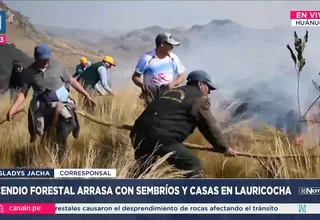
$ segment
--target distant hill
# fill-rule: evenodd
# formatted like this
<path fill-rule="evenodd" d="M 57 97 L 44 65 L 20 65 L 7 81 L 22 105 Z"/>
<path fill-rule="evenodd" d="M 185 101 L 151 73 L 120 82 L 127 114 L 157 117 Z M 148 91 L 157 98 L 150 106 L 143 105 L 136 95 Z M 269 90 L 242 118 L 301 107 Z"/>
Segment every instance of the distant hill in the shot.
<path fill-rule="evenodd" d="M 154 48 L 155 44 L 154 41 L 157 34 L 164 32 L 168 32 L 172 34 L 176 39 L 184 41 L 185 37 L 184 36 L 187 30 L 179 27 L 170 29 L 157 26 L 152 26 L 141 29 L 136 29 L 129 32 L 118 37 L 112 37 L 108 36 L 104 38 L 96 44 L 104 50 L 109 51 L 116 54 L 121 53 L 125 54 L 123 55 L 128 57 L 128 53 L 133 54 L 136 56 L 140 55 Z"/>
<path fill-rule="evenodd" d="M 235 23 L 231 20 L 227 19 L 223 20 L 213 20 L 209 23 L 205 25 L 193 25 L 190 29 L 189 31 L 202 31 L 208 28 L 216 28 L 227 25 L 231 25 Z"/>
<path fill-rule="evenodd" d="M 7 23 L 10 24 L 14 25 L 24 30 L 24 31 L 36 34 L 40 37 L 46 38 L 46 40 L 50 40 L 50 37 L 49 37 L 43 33 L 39 32 L 30 21 L 29 18 L 29 17 L 23 15 L 18 11 L 13 10 L 8 7 L 1 1 L 0 2 L 0 11 L 4 10 L 5 12 L 6 10 L 7 19 Z"/>
<path fill-rule="evenodd" d="M 181 28 L 175 28 L 171 29 L 165 28 L 158 26 L 152 26 L 141 29 L 136 29 L 131 31 L 126 34 L 121 36 L 120 39 L 125 40 L 135 40 L 145 42 L 149 42 L 154 41 L 156 35 L 163 32 L 168 32 L 175 36 L 177 37 L 175 38 L 181 38 L 183 33 L 185 33 L 185 30 Z"/>
<path fill-rule="evenodd" d="M 122 30 L 114 29 L 107 31 L 102 31 L 87 29 L 70 28 L 66 28 L 54 26 L 38 24 L 34 26 L 39 30 L 40 30 L 44 32 L 50 36 L 56 38 L 64 38 L 68 39 L 75 38 L 80 40 L 81 42 L 91 44 L 95 43 L 99 41 L 108 36 L 109 37 L 115 37 L 119 36 L 124 33 Z"/>
<path fill-rule="evenodd" d="M 232 39 L 236 38 L 245 34 L 251 34 L 251 32 L 259 32 L 251 28 L 246 27 L 235 22 L 231 20 L 213 20 L 207 24 L 203 25 L 194 25 L 189 29 L 182 28 L 178 27 L 174 28 L 166 28 L 158 26 L 151 26 L 141 29 L 136 29 L 129 32 L 119 37 L 111 37 L 109 36 L 104 38 L 98 42 L 98 45 L 104 45 L 105 47 L 109 47 L 112 45 L 118 45 L 117 48 L 120 48 L 124 51 L 137 51 L 139 46 L 142 45 L 141 48 L 147 48 L 145 47 L 153 48 L 156 35 L 160 33 L 165 32 L 171 33 L 173 37 L 181 41 L 181 47 L 188 47 L 196 45 L 198 43 L 202 43 L 206 41 L 210 41 L 214 39 L 222 39 L 224 40 L 228 38 Z M 143 52 L 143 49 L 139 50 Z"/>
<path fill-rule="evenodd" d="M 167 28 L 155 25 L 140 29 L 135 29 L 124 34 L 120 35 L 110 34 L 92 30 L 84 30 L 68 28 L 63 28 L 44 25 L 35 25 L 38 29 L 43 31 L 50 36 L 62 42 L 79 47 L 84 47 L 85 50 L 92 50 L 98 53 L 104 53 L 113 54 L 119 57 L 124 57 L 125 61 L 131 56 L 136 56 L 139 54 L 144 53 L 153 48 L 154 48 L 154 40 L 157 34 L 164 32 L 168 32 L 172 34 L 173 37 L 181 41 L 181 48 L 190 48 L 195 46 L 199 43 L 203 43 L 208 41 L 212 44 L 212 40 L 222 39 L 223 40 L 228 39 L 232 40 L 245 35 L 251 35 L 252 32 L 259 32 L 255 30 L 236 23 L 234 21 L 225 19 L 226 20 L 213 20 L 207 24 L 203 25 L 195 25 L 188 29 L 179 27 L 171 28 Z"/>

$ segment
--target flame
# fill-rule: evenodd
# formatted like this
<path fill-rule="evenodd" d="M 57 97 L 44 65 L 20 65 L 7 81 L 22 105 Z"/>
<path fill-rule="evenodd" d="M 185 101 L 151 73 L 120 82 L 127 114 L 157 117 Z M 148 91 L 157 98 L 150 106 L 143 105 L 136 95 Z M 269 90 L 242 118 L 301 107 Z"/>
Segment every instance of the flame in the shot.
<path fill-rule="evenodd" d="M 313 136 L 319 134 L 319 128 L 320 128 L 318 124 L 320 121 L 320 106 L 318 105 L 314 105 L 316 106 L 313 106 L 310 112 L 306 117 L 307 123 L 307 128 L 300 136 L 295 139 L 296 144 L 301 145 L 303 145 L 304 144 L 306 139 L 314 141 L 318 141 L 313 139 L 318 139 L 318 137 Z"/>
<path fill-rule="evenodd" d="M 301 135 L 300 137 L 296 137 L 295 140 L 296 144 L 299 145 L 303 145 L 303 138 Z"/>

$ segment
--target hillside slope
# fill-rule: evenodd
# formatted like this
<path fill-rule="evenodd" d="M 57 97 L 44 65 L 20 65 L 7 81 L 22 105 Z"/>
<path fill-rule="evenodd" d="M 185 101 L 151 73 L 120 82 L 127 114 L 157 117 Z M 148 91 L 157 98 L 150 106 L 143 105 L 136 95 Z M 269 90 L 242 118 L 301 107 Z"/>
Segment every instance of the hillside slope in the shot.
<path fill-rule="evenodd" d="M 30 22 L 28 18 L 23 15 L 19 12 L 9 9 L 4 3 L 0 1 L 0 6 L 1 10 L 7 11 L 8 18 L 7 27 L 7 40 L 8 44 L 12 43 L 18 48 L 23 51 L 28 55 L 33 56 L 34 45 L 35 46 L 40 43 L 47 43 L 51 47 L 54 57 L 63 61 L 66 66 L 71 73 L 73 73 L 76 64 L 78 63 L 81 56 L 86 56 L 92 60 L 100 60 L 102 55 L 95 53 L 92 51 L 85 51 L 80 49 L 73 46 L 70 46 L 65 43 L 60 42 L 54 39 L 46 34 L 42 32 L 37 30 Z"/>

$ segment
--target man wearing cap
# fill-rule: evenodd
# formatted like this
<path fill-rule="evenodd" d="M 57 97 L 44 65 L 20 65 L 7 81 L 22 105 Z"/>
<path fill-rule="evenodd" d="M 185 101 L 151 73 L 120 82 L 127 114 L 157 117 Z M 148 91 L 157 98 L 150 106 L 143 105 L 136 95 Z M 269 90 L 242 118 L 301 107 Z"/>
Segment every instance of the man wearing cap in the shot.
<path fill-rule="evenodd" d="M 141 169 L 139 173 L 144 172 L 150 164 L 145 164 L 148 159 L 150 162 L 150 156 L 164 156 L 169 153 L 175 151 L 174 155 L 169 158 L 168 162 L 179 169 L 193 171 L 185 175 L 188 178 L 201 176 L 201 162 L 192 152 L 183 145 L 183 141 L 195 130 L 196 126 L 206 139 L 214 148 L 216 152 L 222 153 L 226 156 L 235 156 L 235 152 L 229 147 L 220 130 L 215 119 L 210 110 L 210 100 L 208 96 L 212 90 L 216 89 L 209 75 L 205 71 L 199 70 L 190 73 L 187 78 L 187 84 L 183 86 L 167 91 L 158 99 L 153 101 L 145 110 L 135 122 L 130 135 L 135 152 L 135 157 L 141 165 Z"/>
<path fill-rule="evenodd" d="M 90 67 L 92 63 L 89 61 L 88 61 L 86 57 L 81 57 L 80 60 L 80 65 L 79 63 L 76 67 L 76 73 L 71 77 L 76 78 L 78 78 L 81 73 L 89 67 Z"/>
<path fill-rule="evenodd" d="M 11 121 L 15 114 L 25 100 L 29 90 L 32 88 L 34 92 L 33 98 L 30 103 L 30 112 L 34 116 L 36 112 L 43 111 L 45 115 L 45 124 L 47 125 L 51 123 L 56 109 L 52 109 L 50 106 L 54 103 L 69 103 L 69 91 L 65 88 L 66 83 L 70 84 L 74 89 L 86 97 L 90 104 L 96 105 L 94 101 L 91 97 L 77 81 L 77 80 L 71 77 L 62 63 L 57 60 L 51 60 L 51 50 L 47 44 L 40 44 L 34 48 L 34 57 L 35 61 L 27 68 L 26 68 L 21 76 L 21 81 L 22 85 L 18 92 L 15 100 L 7 114 L 7 119 Z M 65 147 L 67 138 L 70 133 L 74 131 L 74 126 L 70 126 L 71 121 L 63 120 L 59 120 L 57 125 L 59 129 L 57 129 L 57 141 L 61 146 Z M 32 127 L 31 123 L 35 123 L 35 119 L 33 117 L 33 122 L 28 120 L 29 126 L 29 130 L 31 137 L 31 142 L 35 141 L 35 132 L 30 130 Z M 61 111 L 62 105 L 57 105 L 60 107 L 57 109 Z M 41 136 L 42 134 L 36 133 Z"/>
<path fill-rule="evenodd" d="M 114 61 L 113 57 L 109 56 L 107 56 L 101 61 L 93 64 L 84 71 L 82 73 L 79 78 L 79 82 L 83 83 L 84 86 L 87 90 L 96 91 L 101 95 L 105 95 L 109 94 L 113 95 L 113 92 L 111 88 L 111 81 L 109 76 L 108 78 L 108 71 L 112 66 L 116 66 L 114 62 Z"/>
<path fill-rule="evenodd" d="M 178 56 L 171 52 L 174 46 L 179 46 L 180 42 L 172 38 L 171 34 L 167 33 L 162 33 L 156 36 L 155 42 L 156 46 L 155 49 L 140 57 L 140 58 L 136 66 L 135 71 L 132 76 L 132 79 L 135 84 L 142 89 L 142 93 L 140 97 L 146 101 L 146 104 L 148 104 L 153 100 L 159 97 L 163 92 L 167 90 L 175 87 L 181 84 L 184 80 L 185 76 L 184 77 L 185 68 L 178 57 Z M 143 75 L 143 80 L 141 79 L 141 75 Z"/>

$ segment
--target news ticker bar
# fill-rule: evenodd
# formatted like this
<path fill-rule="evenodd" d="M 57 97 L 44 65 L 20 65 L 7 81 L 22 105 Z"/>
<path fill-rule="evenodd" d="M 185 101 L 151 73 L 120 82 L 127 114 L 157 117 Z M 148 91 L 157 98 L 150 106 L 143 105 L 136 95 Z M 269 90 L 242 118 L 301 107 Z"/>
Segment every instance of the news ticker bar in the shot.
<path fill-rule="evenodd" d="M 320 214 L 320 203 L 315 204 L 313 203 L 301 204 L 295 203 L 285 204 L 251 203 L 245 204 L 229 203 L 203 204 L 205 203 L 191 204 L 189 203 L 181 204 L 157 203 L 153 204 L 104 204 L 94 203 L 86 204 L 82 203 L 78 204 L 59 203 L 57 204 L 0 204 L 0 214 Z"/>
<path fill-rule="evenodd" d="M 0 178 L 112 178 L 116 177 L 116 169 L 0 169 Z"/>

